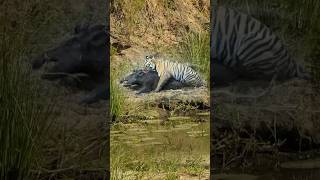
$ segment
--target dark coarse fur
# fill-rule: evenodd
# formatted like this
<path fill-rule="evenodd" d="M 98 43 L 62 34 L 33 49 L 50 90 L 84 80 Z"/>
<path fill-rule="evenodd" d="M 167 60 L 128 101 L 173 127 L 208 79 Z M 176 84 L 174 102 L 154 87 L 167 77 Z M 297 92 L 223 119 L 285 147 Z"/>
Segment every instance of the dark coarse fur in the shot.
<path fill-rule="evenodd" d="M 160 79 L 157 72 L 156 71 L 140 69 L 139 70 L 135 70 L 124 78 L 120 82 L 122 85 L 131 89 L 139 91 L 136 94 L 147 93 L 156 89 L 159 79 Z M 182 83 L 172 78 L 164 85 L 163 90 L 176 89 L 180 89 L 186 86 Z"/>
<path fill-rule="evenodd" d="M 34 60 L 32 65 L 33 69 L 38 69 L 42 67 L 44 71 L 42 75 L 42 79 L 53 80 L 60 80 L 70 79 L 71 76 L 77 82 L 77 86 L 91 91 L 87 97 L 81 100 L 81 102 L 88 103 L 94 102 L 100 99 L 107 99 L 108 97 L 106 94 L 108 87 L 106 81 L 106 71 L 109 65 L 107 62 L 109 43 L 107 43 L 107 33 L 104 25 L 95 25 L 93 26 L 84 25 L 76 27 L 74 33 L 71 38 L 61 43 L 56 47 L 42 54 Z M 64 81 L 69 86 L 74 86 L 75 81 Z"/>

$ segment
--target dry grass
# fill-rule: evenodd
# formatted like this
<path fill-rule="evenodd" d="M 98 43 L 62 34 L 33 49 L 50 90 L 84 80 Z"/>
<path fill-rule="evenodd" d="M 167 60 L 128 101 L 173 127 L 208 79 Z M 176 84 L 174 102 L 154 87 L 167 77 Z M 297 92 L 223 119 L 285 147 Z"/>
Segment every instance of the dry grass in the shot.
<path fill-rule="evenodd" d="M 131 48 L 122 51 L 120 55 L 115 53 L 112 62 L 112 72 L 114 81 L 119 80 L 128 70 L 138 66 L 142 67 L 143 54 L 159 52 L 176 60 L 195 65 L 197 71 L 199 71 L 207 81 L 209 87 L 209 55 L 209 35 L 208 31 L 209 15 L 209 2 L 205 1 L 168 1 L 140 0 L 133 3 L 130 1 L 112 1 L 111 6 L 111 20 L 110 24 L 112 37 L 116 37 L 110 42 L 116 42 L 122 44 L 130 44 Z M 120 114 L 126 114 L 131 111 L 132 104 L 124 102 L 120 102 L 126 106 Z M 114 89 L 114 92 L 118 92 L 119 103 L 124 93 L 119 89 Z M 114 105 L 120 107 L 119 104 L 115 98 Z M 118 86 L 114 82 L 112 88 Z M 132 54 L 132 51 L 140 52 Z M 116 48 L 113 52 L 117 52 Z M 138 105 L 134 104 L 135 108 Z"/>
<path fill-rule="evenodd" d="M 140 0 L 133 3 L 130 1 L 114 1 L 111 4 L 111 33 L 115 36 L 119 38 L 124 42 L 130 42 L 130 44 L 153 50 L 160 51 L 164 48 L 177 44 L 181 40 L 181 36 L 180 32 L 185 32 L 187 29 L 194 32 L 198 32 L 205 29 L 209 21 L 209 1 L 203 1 L 199 4 L 200 1 L 168 1 L 164 0 L 159 1 L 153 0 Z"/>

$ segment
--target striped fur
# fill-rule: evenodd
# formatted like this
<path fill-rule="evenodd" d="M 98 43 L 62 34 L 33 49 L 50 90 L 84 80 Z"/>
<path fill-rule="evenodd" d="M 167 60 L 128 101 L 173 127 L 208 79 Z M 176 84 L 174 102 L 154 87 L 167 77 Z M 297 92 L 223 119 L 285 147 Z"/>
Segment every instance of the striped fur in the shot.
<path fill-rule="evenodd" d="M 232 9 L 230 9 L 223 7 L 219 7 L 216 14 L 218 18 L 215 18 L 214 27 L 211 40 L 211 48 L 213 59 L 216 62 L 230 68 L 238 73 L 238 74 L 248 78 L 265 79 L 271 79 L 273 78 L 281 80 L 297 77 L 309 79 L 309 75 L 304 72 L 302 66 L 300 65 L 291 58 L 288 52 L 280 40 L 268 27 L 252 17 Z"/>
<path fill-rule="evenodd" d="M 205 84 L 202 80 L 199 74 L 190 67 L 190 66 L 183 64 L 166 60 L 162 58 L 152 55 L 150 56 L 146 56 L 145 61 L 145 67 L 153 70 L 157 71 L 160 78 L 156 89 L 154 91 L 159 92 L 169 79 L 172 78 L 186 85 L 187 86 L 199 87 Z"/>

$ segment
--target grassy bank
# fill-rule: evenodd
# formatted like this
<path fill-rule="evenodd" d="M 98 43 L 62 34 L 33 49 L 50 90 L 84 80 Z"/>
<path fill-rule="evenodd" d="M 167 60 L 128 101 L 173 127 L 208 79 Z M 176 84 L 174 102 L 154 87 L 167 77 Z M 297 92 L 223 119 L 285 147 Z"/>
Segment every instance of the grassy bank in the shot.
<path fill-rule="evenodd" d="M 121 44 L 130 45 L 132 49 L 144 49 L 144 54 L 158 52 L 165 56 L 169 56 L 172 60 L 190 64 L 194 69 L 200 73 L 209 86 L 210 72 L 210 50 L 209 45 L 210 40 L 208 24 L 209 22 L 209 1 L 169 1 L 144 0 L 134 1 L 123 1 L 115 0 L 111 2 L 111 20 L 110 24 L 112 37 L 116 37 L 113 41 Z M 124 56 L 118 56 L 116 60 L 124 62 L 122 63 L 112 60 L 111 64 L 112 80 L 111 88 L 114 93 L 112 96 L 112 112 L 115 114 L 127 114 L 133 113 L 133 105 L 123 102 L 123 93 L 121 89 L 117 88 L 116 81 L 123 77 L 125 69 L 124 64 L 131 70 L 133 67 L 131 62 L 141 65 L 141 69 L 143 63 L 141 57 L 137 57 L 129 56 L 130 60 Z M 124 106 L 120 107 L 120 104 L 127 104 Z M 122 50 L 116 49 L 114 52 Z M 181 18 L 184 16 L 189 18 Z M 116 56 L 120 54 L 114 53 Z"/>
<path fill-rule="evenodd" d="M 196 114 L 197 106 L 185 103 L 174 102 L 169 96 L 170 110 L 166 110 L 164 106 L 160 107 L 161 101 L 166 101 L 165 97 L 156 99 L 157 94 L 142 95 L 138 97 L 130 97 L 132 92 L 128 92 L 118 85 L 119 80 L 130 70 L 134 69 L 136 65 L 143 69 L 143 57 L 149 53 L 158 53 L 175 61 L 191 64 L 203 77 L 208 83 L 210 75 L 209 62 L 210 51 L 209 45 L 210 37 L 206 25 L 209 21 L 208 4 L 196 0 L 188 1 L 143 0 L 135 1 L 123 0 L 125 1 L 115 0 L 111 2 L 111 27 L 112 41 L 124 45 L 131 45 L 129 49 L 121 49 L 113 50 L 111 61 L 111 94 L 112 112 L 116 119 L 111 128 L 111 179 L 169 179 L 188 178 L 203 179 L 208 178 L 209 142 L 208 130 L 209 131 L 208 117 L 205 118 L 206 123 L 198 123 L 196 118 L 171 117 L 182 120 L 178 123 L 167 118 L 189 110 Z M 193 135 L 199 132 L 203 133 L 203 136 Z"/>

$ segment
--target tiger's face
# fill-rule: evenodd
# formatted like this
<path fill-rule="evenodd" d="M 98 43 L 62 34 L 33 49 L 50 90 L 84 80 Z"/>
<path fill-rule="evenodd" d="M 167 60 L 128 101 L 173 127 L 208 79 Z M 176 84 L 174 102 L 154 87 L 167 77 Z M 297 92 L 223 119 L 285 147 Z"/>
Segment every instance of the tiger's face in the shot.
<path fill-rule="evenodd" d="M 156 66 L 154 62 L 156 58 L 154 55 L 148 55 L 145 57 L 145 61 L 144 64 L 146 69 L 155 71 L 156 70 Z"/>

